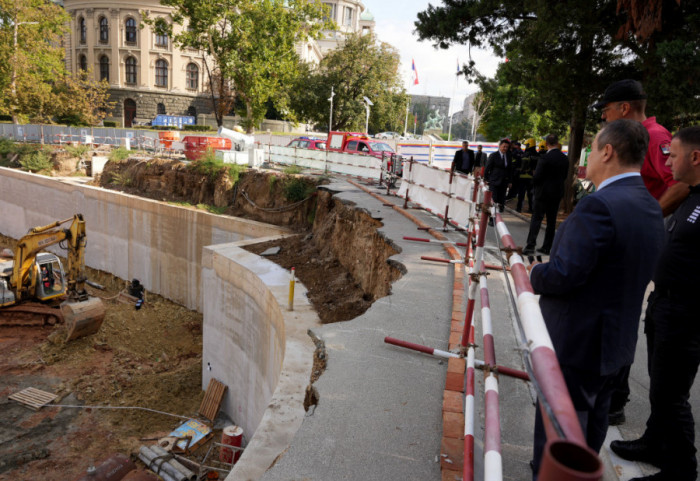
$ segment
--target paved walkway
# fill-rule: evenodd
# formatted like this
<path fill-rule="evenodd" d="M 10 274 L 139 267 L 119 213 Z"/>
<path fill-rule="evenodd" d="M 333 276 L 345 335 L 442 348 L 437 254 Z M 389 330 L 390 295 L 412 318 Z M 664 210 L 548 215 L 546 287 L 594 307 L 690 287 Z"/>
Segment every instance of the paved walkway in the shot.
<path fill-rule="evenodd" d="M 291 446 L 264 475 L 263 480 L 419 480 L 462 479 L 448 468 L 453 463 L 444 444 L 443 430 L 464 428 L 444 422 L 443 399 L 448 363 L 427 355 L 385 344 L 384 337 L 389 336 L 445 350 L 450 343 L 455 265 L 421 261 L 420 256 L 448 258 L 442 244 L 405 241 L 404 236 L 430 238 L 430 234 L 418 230 L 414 222 L 357 186 L 342 180 L 329 186 L 342 199 L 356 204 L 384 224 L 379 231 L 402 250 L 391 259 L 405 266 L 406 274 L 392 285 L 392 294 L 377 301 L 365 314 L 351 321 L 326 325 L 312 332 L 325 344 L 328 360 L 327 369 L 315 384 L 319 397 L 319 404 L 308 413 Z M 529 384 L 501 375 L 499 382 L 502 439 L 503 480 L 529 480 L 534 414 L 534 394 Z M 505 277 L 498 271 L 492 271 L 488 277 L 497 363 L 523 370 L 517 339 L 517 332 Z M 647 411 L 648 378 L 645 373 L 644 343 L 639 343 L 637 359 L 632 375 L 632 399 L 628 412 L 628 423 L 619 429 L 611 428 L 609 438 L 635 438 L 641 434 Z M 611 459 L 605 447 L 601 456 L 606 464 L 606 480 L 626 480 L 635 475 L 654 472 L 648 467 Z M 482 479 L 483 397 L 483 376 L 477 371 L 475 480 Z M 529 223 L 513 212 L 505 211 L 504 218 L 516 243 L 524 245 Z M 490 227 L 486 247 L 487 263 L 500 263 L 494 234 Z M 439 230 L 443 222 L 422 210 L 409 210 L 417 220 Z M 384 189 L 368 187 L 386 203 L 403 206 L 403 199 L 383 196 Z M 481 345 L 479 306 L 477 301 L 476 344 Z M 450 240 L 465 241 L 465 235 L 454 232 L 445 232 Z M 483 360 L 483 350 L 478 346 L 475 357 Z"/>

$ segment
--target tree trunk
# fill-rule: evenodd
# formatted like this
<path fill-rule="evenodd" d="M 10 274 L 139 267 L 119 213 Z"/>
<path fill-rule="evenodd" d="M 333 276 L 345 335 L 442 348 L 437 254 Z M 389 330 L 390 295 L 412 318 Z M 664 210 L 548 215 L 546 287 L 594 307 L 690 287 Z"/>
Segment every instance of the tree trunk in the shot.
<path fill-rule="evenodd" d="M 245 118 L 246 133 L 250 134 L 254 134 L 254 127 L 253 108 L 252 103 L 247 97 L 245 101 L 246 107 L 246 120 Z"/>
<path fill-rule="evenodd" d="M 582 148 L 586 117 L 586 110 L 585 106 L 580 106 L 581 102 L 577 101 L 573 107 L 572 117 L 570 125 L 570 136 L 568 148 L 569 168 L 569 172 L 568 179 L 565 185 L 564 203 L 563 207 L 565 213 L 569 213 L 573 210 L 574 192 L 574 184 L 576 180 L 578 165 Z"/>

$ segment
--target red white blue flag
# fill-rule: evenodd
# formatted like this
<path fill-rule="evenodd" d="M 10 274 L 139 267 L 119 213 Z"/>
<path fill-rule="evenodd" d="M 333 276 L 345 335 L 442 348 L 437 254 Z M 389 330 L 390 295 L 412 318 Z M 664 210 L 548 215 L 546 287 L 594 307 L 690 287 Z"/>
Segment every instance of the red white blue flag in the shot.
<path fill-rule="evenodd" d="M 416 68 L 414 59 L 412 59 L 412 68 L 413 80 L 413 84 L 415 85 L 419 84 L 419 82 L 417 70 Z"/>

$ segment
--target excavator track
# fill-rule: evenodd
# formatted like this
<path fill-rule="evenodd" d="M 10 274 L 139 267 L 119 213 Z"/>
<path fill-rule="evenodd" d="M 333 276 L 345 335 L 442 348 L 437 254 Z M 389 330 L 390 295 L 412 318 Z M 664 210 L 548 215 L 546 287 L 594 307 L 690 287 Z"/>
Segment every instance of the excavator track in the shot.
<path fill-rule="evenodd" d="M 26 302 L 21 304 L 0 308 L 0 326 L 35 326 L 54 325 L 58 323 L 62 323 L 64 319 L 62 312 L 59 308 L 33 302 Z"/>

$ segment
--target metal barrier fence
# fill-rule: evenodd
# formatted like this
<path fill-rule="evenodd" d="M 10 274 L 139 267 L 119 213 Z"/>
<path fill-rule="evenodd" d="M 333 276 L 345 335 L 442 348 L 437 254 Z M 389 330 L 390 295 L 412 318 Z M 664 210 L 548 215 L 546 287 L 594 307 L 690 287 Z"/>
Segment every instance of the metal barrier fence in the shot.
<path fill-rule="evenodd" d="M 146 150 L 153 150 L 159 146 L 158 132 L 145 130 L 108 128 L 104 127 L 71 127 L 65 126 L 28 124 L 22 125 L 0 123 L 0 137 L 5 137 L 20 142 L 28 142 L 52 144 L 79 143 L 92 143 L 107 144 L 117 146 L 126 144 L 127 138 L 130 145 L 136 148 Z"/>

